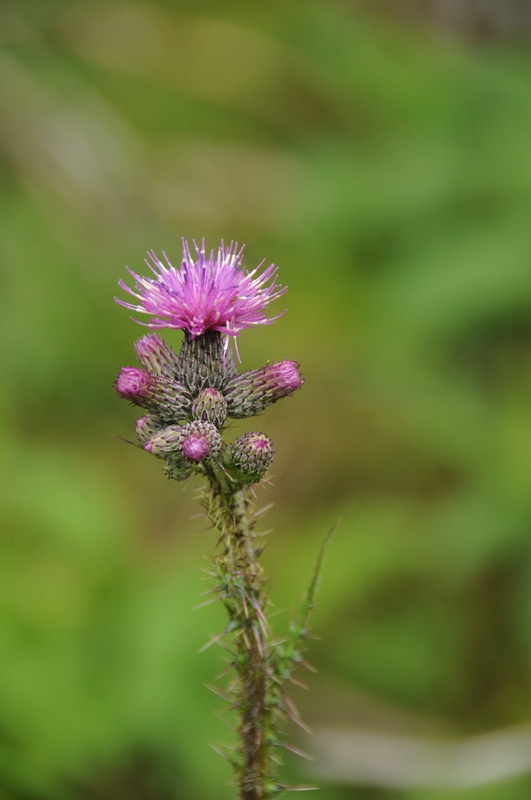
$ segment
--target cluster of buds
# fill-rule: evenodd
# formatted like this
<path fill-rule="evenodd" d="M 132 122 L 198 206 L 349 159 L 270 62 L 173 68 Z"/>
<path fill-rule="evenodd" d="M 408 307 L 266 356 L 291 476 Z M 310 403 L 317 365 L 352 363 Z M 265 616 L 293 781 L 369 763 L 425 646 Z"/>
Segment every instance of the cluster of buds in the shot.
<path fill-rule="evenodd" d="M 235 246 L 220 247 L 216 258 L 197 248 L 198 259 L 194 262 L 186 242 L 180 270 L 164 265 L 152 254 L 150 267 L 156 274 L 156 279 L 141 278 L 133 272 L 138 294 L 121 282 L 122 287 L 139 299 L 141 304 L 120 303 L 139 312 L 158 316 L 148 326 L 158 328 L 163 326 L 184 329 L 184 339 L 179 355 L 156 333 L 147 334 L 134 344 L 140 367 L 127 366 L 122 369 L 115 384 L 118 395 L 144 410 L 144 415 L 135 423 L 139 447 L 165 461 L 164 470 L 168 477 L 178 480 L 187 479 L 192 473 L 204 471 L 207 464 L 219 464 L 232 479 L 241 484 L 258 482 L 272 462 L 274 452 L 271 440 L 264 434 L 256 432 L 247 433 L 227 445 L 222 439 L 222 430 L 227 420 L 247 418 L 261 413 L 270 405 L 301 387 L 303 382 L 296 362 L 287 360 L 238 374 L 227 339 L 246 326 L 270 322 L 263 314 L 266 304 L 286 290 L 276 284 L 274 266 L 270 267 L 259 277 L 240 269 L 242 254 Z M 273 278 L 272 286 L 264 285 Z"/>
<path fill-rule="evenodd" d="M 272 442 L 265 434 L 256 432 L 246 433 L 228 445 L 223 445 L 221 431 L 228 418 L 239 419 L 256 415 L 278 400 L 291 394 L 302 385 L 298 365 L 291 361 L 284 361 L 237 374 L 230 352 L 224 349 L 221 333 L 207 332 L 193 339 L 186 334 L 179 357 L 156 333 L 145 335 L 134 345 L 141 367 L 123 367 L 115 384 L 118 395 L 148 412 L 136 421 L 136 430 L 139 444 L 144 450 L 165 461 L 165 472 L 169 477 L 181 480 L 190 476 L 194 469 L 216 458 L 234 478 L 243 484 L 258 481 L 270 465 L 274 454 Z"/>

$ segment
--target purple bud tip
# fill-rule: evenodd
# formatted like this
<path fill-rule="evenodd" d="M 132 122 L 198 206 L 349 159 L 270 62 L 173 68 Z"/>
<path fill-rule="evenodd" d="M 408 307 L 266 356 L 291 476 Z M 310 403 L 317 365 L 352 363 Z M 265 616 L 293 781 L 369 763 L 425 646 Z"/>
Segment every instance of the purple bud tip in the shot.
<path fill-rule="evenodd" d="M 256 452 L 261 452 L 267 449 L 268 451 L 271 447 L 271 441 L 268 436 L 257 434 L 259 435 L 255 435 L 252 441 L 252 447 Z"/>
<path fill-rule="evenodd" d="M 144 449 L 157 457 L 181 460 L 185 459 L 189 462 L 199 462 L 207 458 L 213 458 L 220 452 L 222 444 L 221 437 L 215 426 L 207 422 L 194 421 L 184 425 L 171 425 L 156 432 L 144 445 Z"/>
<path fill-rule="evenodd" d="M 142 417 L 136 421 L 135 426 L 138 439 L 142 444 L 148 441 L 161 427 L 161 423 L 153 414 L 149 414 Z"/>
<path fill-rule="evenodd" d="M 279 388 L 287 390 L 289 392 L 296 390 L 302 386 L 303 380 L 300 374 L 297 362 L 287 360 L 272 365 L 269 368 L 271 376 L 275 379 Z"/>
<path fill-rule="evenodd" d="M 183 439 L 182 437 L 181 451 L 184 458 L 194 462 L 199 462 L 205 459 L 211 459 L 218 455 L 220 451 L 222 443 L 221 437 L 215 426 L 209 422 L 201 421 L 192 421 L 181 428 Z"/>
<path fill-rule="evenodd" d="M 182 445 L 183 455 L 190 460 L 199 462 L 208 454 L 211 448 L 207 437 L 197 433 L 193 433 L 187 436 Z"/>
<path fill-rule="evenodd" d="M 144 356 L 150 356 L 157 352 L 160 347 L 164 345 L 163 340 L 156 334 L 147 334 L 139 339 L 135 344 L 134 347 L 138 357 L 141 358 Z"/>
<path fill-rule="evenodd" d="M 144 400 L 149 397 L 152 384 L 152 380 L 148 374 L 142 370 L 134 367 L 123 367 L 116 381 L 116 390 L 121 397 L 136 402 L 140 400 Z"/>
<path fill-rule="evenodd" d="M 261 477 L 272 463 L 274 455 L 274 450 L 272 440 L 264 434 L 257 432 L 248 432 L 240 437 L 231 444 L 230 449 L 230 457 L 233 465 L 240 473 L 239 477 L 246 482 L 254 482 Z"/>

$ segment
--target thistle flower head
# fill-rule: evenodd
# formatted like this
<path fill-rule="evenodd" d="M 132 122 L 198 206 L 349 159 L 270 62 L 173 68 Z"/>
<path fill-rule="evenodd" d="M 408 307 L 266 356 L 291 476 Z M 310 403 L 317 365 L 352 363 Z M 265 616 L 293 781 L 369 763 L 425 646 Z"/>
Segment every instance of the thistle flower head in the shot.
<path fill-rule="evenodd" d="M 212 251 L 206 254 L 204 239 L 199 247 L 194 240 L 196 259 L 192 255 L 188 243 L 183 239 L 183 255 L 180 268 L 174 267 L 164 252 L 164 263 L 150 250 L 146 262 L 154 277 L 143 277 L 128 269 L 135 282 L 134 291 L 121 280 L 118 285 L 139 301 L 130 303 L 115 297 L 118 303 L 138 313 L 150 315 L 153 319 L 145 324 L 153 330 L 166 327 L 186 330 L 192 339 L 208 331 L 216 331 L 225 335 L 235 337 L 246 327 L 270 323 L 278 317 L 267 317 L 265 313 L 268 303 L 285 294 L 286 288 L 277 284 L 277 268 L 272 264 L 260 273 L 261 264 L 252 271 L 246 270 L 243 265 L 243 248 L 232 241 L 228 247 L 222 242 L 216 254 Z"/>

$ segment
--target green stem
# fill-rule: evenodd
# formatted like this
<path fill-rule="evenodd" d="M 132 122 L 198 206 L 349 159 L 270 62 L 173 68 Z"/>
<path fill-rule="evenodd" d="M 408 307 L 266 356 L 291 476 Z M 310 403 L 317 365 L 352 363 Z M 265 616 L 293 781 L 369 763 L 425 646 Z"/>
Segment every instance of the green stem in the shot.
<path fill-rule="evenodd" d="M 273 685 L 271 647 L 265 616 L 266 598 L 263 573 L 258 560 L 259 553 L 255 541 L 253 508 L 248 489 L 232 482 L 220 469 L 210 467 L 206 473 L 211 487 L 207 509 L 208 515 L 220 534 L 219 544 L 221 552 L 216 558 L 217 573 L 220 580 L 219 592 L 229 617 L 228 631 L 232 634 L 234 653 L 234 667 L 237 674 L 235 707 L 239 715 L 238 733 L 239 741 L 237 768 L 239 775 L 240 800 L 266 800 L 272 796 L 276 786 L 274 778 L 276 767 L 272 750 L 275 740 L 273 725 L 274 710 L 271 703 Z"/>

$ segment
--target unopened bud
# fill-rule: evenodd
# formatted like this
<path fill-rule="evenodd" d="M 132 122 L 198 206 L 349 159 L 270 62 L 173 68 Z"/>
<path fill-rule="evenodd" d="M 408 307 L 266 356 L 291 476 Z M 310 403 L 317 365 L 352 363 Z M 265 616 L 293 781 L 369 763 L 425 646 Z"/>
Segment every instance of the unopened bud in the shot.
<path fill-rule="evenodd" d="M 156 390 L 152 407 L 155 412 L 166 422 L 183 420 L 189 418 L 191 403 L 191 398 L 190 394 L 182 384 L 175 380 L 161 375 L 154 379 L 155 381 Z"/>
<path fill-rule="evenodd" d="M 136 421 L 136 431 L 138 439 L 141 443 L 145 443 L 162 427 L 162 423 L 155 415 L 147 414 Z"/>
<path fill-rule="evenodd" d="M 185 458 L 197 462 L 212 458 L 219 454 L 221 449 L 222 441 L 219 433 L 216 428 L 212 423 L 199 421 L 194 421 L 183 426 L 184 437 L 182 444 L 182 452 Z"/>
<path fill-rule="evenodd" d="M 178 382 L 162 375 L 156 376 L 150 374 L 144 370 L 133 367 L 123 367 L 115 384 L 118 395 L 154 413 L 167 423 L 184 419 L 190 414 L 191 397 L 187 390 Z"/>
<path fill-rule="evenodd" d="M 227 465 L 231 470 L 236 472 L 236 477 L 246 483 L 258 482 L 272 463 L 274 455 L 274 448 L 271 439 L 264 434 L 257 432 L 248 432 L 237 439 L 229 446 Z"/>
<path fill-rule="evenodd" d="M 154 432 L 152 436 L 144 443 L 144 449 L 154 455 L 165 460 L 164 471 L 168 478 L 181 481 L 189 477 L 192 472 L 190 462 L 185 459 L 182 452 L 183 432 L 183 426 L 172 425 Z M 137 433 L 141 422 L 140 428 L 142 433 L 153 423 L 148 415 L 137 422 Z"/>
<path fill-rule="evenodd" d="M 221 438 L 215 426 L 207 422 L 194 421 L 185 425 L 171 425 L 156 432 L 144 445 L 144 449 L 157 457 L 166 458 L 182 459 L 189 462 L 198 462 L 209 459 L 217 455 L 221 448 Z"/>
<path fill-rule="evenodd" d="M 181 448 L 183 437 L 183 426 L 176 425 L 172 425 L 161 429 L 154 433 L 144 444 L 144 449 L 153 455 L 163 458 L 182 454 Z"/>
<path fill-rule="evenodd" d="M 148 373 L 135 367 L 123 367 L 116 381 L 115 386 L 118 393 L 121 397 L 130 401 L 137 405 L 144 406 L 151 401 L 154 385 L 154 380 Z"/>
<path fill-rule="evenodd" d="M 227 404 L 225 399 L 221 393 L 216 389 L 212 387 L 207 387 L 201 391 L 192 404 L 192 415 L 195 420 L 208 422 L 217 426 L 218 428 L 222 426 L 226 419 L 227 415 Z"/>
<path fill-rule="evenodd" d="M 296 362 L 287 360 L 274 364 L 270 364 L 256 370 L 247 371 L 233 377 L 228 381 L 224 389 L 224 395 L 227 402 L 229 417 L 240 418 L 252 416 L 261 412 L 268 406 L 282 398 L 288 396 L 298 389 L 304 384 Z"/>
<path fill-rule="evenodd" d="M 135 350 L 140 363 L 150 374 L 157 376 L 163 376 L 171 378 L 175 378 L 178 366 L 178 356 L 168 344 L 155 333 L 145 335 L 135 343 Z"/>

